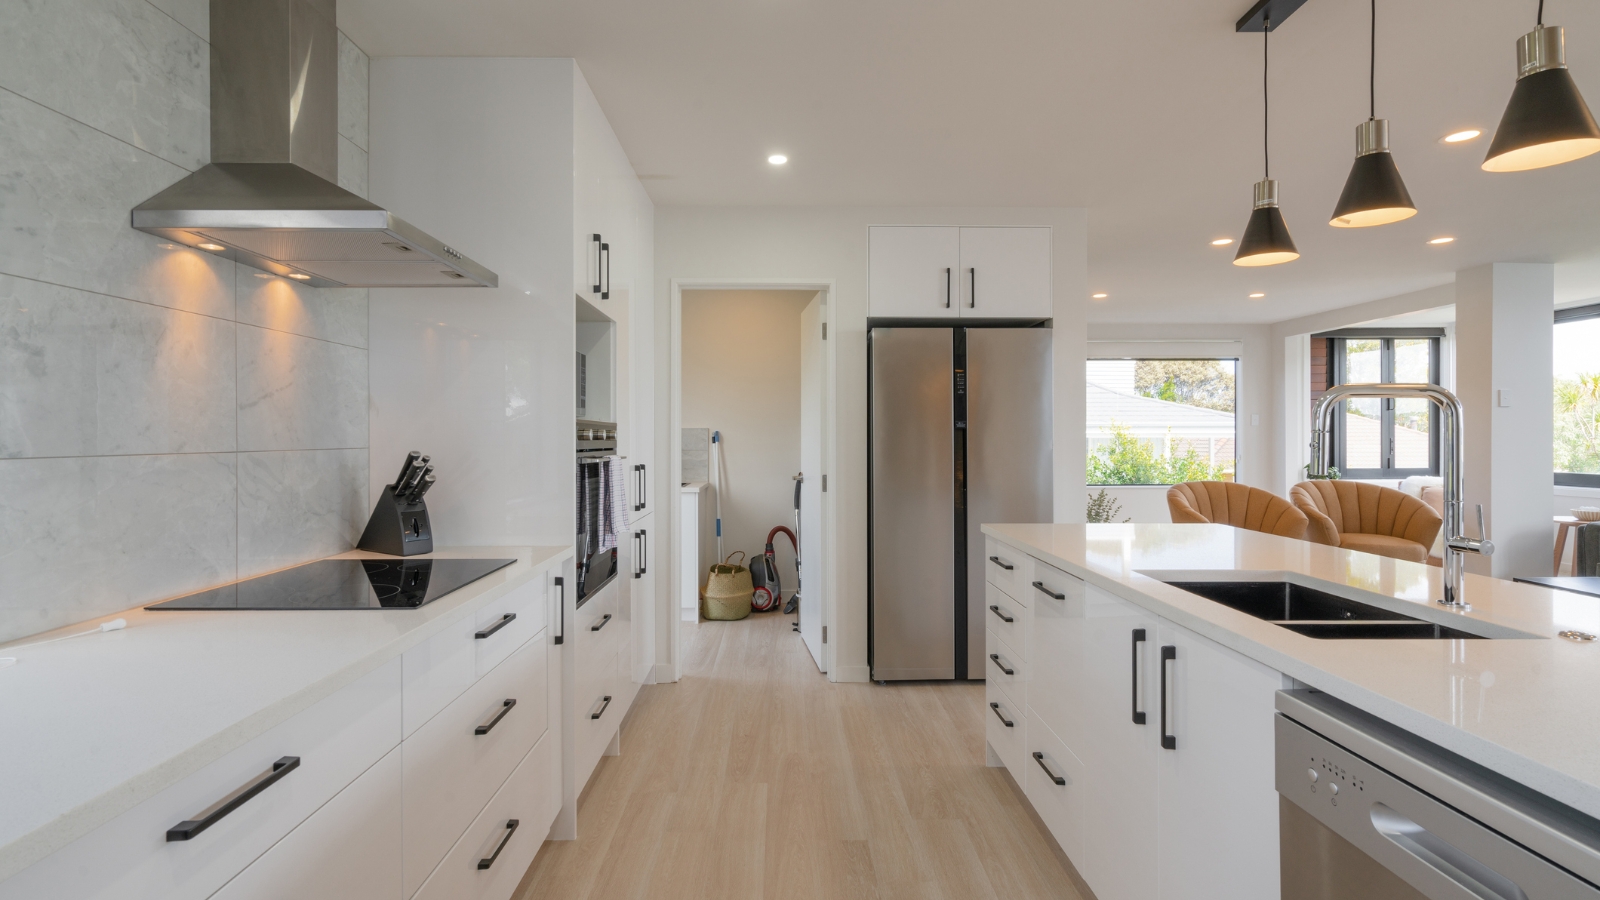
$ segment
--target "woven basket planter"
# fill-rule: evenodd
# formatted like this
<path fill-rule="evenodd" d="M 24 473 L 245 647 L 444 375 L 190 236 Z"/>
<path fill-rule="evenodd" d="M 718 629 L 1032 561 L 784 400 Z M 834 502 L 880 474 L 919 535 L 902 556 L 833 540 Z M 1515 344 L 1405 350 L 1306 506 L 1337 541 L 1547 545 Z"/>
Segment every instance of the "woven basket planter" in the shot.
<path fill-rule="evenodd" d="M 750 616 L 753 591 L 751 575 L 747 567 L 730 562 L 736 557 L 743 559 L 745 555 L 743 551 L 735 551 L 721 563 L 710 567 L 706 586 L 701 593 L 701 615 L 708 620 L 737 620 Z"/>

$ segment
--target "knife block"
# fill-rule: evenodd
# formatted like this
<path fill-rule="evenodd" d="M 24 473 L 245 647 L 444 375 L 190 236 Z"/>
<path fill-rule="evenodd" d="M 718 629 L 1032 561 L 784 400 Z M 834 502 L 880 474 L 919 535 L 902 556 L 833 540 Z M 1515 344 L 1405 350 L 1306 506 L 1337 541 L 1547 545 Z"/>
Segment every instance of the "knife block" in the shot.
<path fill-rule="evenodd" d="M 358 544 L 358 549 L 404 557 L 432 552 L 433 546 L 428 510 L 423 499 L 408 502 L 405 498 L 396 496 L 393 484 L 384 487 Z"/>

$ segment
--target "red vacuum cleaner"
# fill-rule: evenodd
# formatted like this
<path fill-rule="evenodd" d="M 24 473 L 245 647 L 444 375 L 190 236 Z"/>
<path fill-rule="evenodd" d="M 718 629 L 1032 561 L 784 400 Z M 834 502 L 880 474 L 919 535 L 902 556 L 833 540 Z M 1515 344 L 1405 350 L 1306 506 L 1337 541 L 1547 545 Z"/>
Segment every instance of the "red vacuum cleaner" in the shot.
<path fill-rule="evenodd" d="M 786 534 L 798 556 L 798 545 L 794 532 L 784 526 L 776 526 L 768 534 L 763 554 L 752 562 L 750 572 L 754 590 L 751 601 L 753 610 L 762 612 L 775 610 L 780 606 L 783 598 L 778 569 L 775 561 L 774 540 L 779 533 Z"/>

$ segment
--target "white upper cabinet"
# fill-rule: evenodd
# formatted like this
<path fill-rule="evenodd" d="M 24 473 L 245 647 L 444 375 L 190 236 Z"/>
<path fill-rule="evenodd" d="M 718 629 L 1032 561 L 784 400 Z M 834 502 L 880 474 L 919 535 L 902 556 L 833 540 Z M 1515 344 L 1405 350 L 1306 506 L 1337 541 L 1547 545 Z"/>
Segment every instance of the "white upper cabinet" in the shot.
<path fill-rule="evenodd" d="M 952 226 L 874 226 L 869 228 L 869 315 L 873 317 L 958 317 L 956 276 L 960 269 L 961 228 Z"/>
<path fill-rule="evenodd" d="M 959 231 L 960 277 L 958 281 L 959 315 L 963 317 L 1044 319 L 1051 317 L 1051 229 L 1044 227 L 961 227 Z"/>

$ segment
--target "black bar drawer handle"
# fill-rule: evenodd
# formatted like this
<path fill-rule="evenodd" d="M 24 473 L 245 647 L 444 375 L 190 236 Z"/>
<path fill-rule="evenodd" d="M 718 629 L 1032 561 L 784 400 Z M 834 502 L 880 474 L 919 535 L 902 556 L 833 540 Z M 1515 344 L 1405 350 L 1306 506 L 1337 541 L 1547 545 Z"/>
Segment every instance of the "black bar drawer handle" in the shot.
<path fill-rule="evenodd" d="M 1039 591 L 1056 600 L 1066 600 L 1066 594 L 1056 592 L 1044 585 L 1042 581 L 1033 581 L 1032 586 Z"/>
<path fill-rule="evenodd" d="M 612 614 L 604 614 L 601 620 L 598 624 L 591 626 L 591 632 L 598 632 L 607 625 L 612 618 Z"/>
<path fill-rule="evenodd" d="M 166 832 L 166 842 L 190 840 L 296 769 L 302 760 L 296 756 L 284 756 L 273 763 L 271 769 L 263 773 L 250 783 L 240 788 L 211 807 L 201 812 L 197 818 L 181 822 Z"/>
<path fill-rule="evenodd" d="M 486 735 L 504 718 L 517 703 L 516 699 L 508 698 L 503 703 L 502 707 L 487 723 L 476 726 L 474 734 L 479 736 Z"/>
<path fill-rule="evenodd" d="M 997 556 L 990 556 L 989 560 L 1005 570 L 1010 571 L 1014 570 L 1014 565 L 1006 562 Z"/>
<path fill-rule="evenodd" d="M 602 237 L 600 234 L 592 234 L 592 241 L 595 251 L 595 282 L 593 288 L 594 293 L 599 293 L 602 289 L 602 259 L 601 255 Z"/>
<path fill-rule="evenodd" d="M 1011 720 L 1006 718 L 1002 710 L 1001 705 L 997 702 L 992 702 L 988 704 L 1006 728 L 1013 728 L 1016 724 Z"/>
<path fill-rule="evenodd" d="M 590 720 L 596 720 L 600 719 L 608 707 L 612 699 L 611 695 L 606 695 L 602 697 L 600 708 L 595 712 L 591 713 Z"/>
<path fill-rule="evenodd" d="M 952 269 L 948 267 L 945 269 L 946 279 L 946 295 L 944 304 L 945 308 L 950 308 L 951 304 L 952 284 Z"/>
<path fill-rule="evenodd" d="M 1006 615 L 997 605 L 990 605 L 989 609 L 1006 623 L 1014 623 L 1014 617 Z"/>
<path fill-rule="evenodd" d="M 1168 662 L 1177 660 L 1177 648 L 1173 645 L 1166 645 L 1161 648 L 1161 658 L 1160 677 L 1161 681 L 1160 698 L 1161 726 L 1162 730 L 1161 745 L 1164 749 L 1175 750 L 1177 746 L 1176 736 L 1168 731 L 1168 695 L 1167 682 Z"/>
<path fill-rule="evenodd" d="M 604 273 L 604 287 L 600 295 L 602 299 L 609 299 L 609 289 L 611 285 L 610 270 L 610 262 L 611 256 L 609 242 L 602 242 L 600 248 L 605 260 Z"/>
<path fill-rule="evenodd" d="M 553 584 L 560 589 L 558 597 L 559 615 L 559 630 L 554 639 L 554 644 L 560 645 L 564 643 L 565 611 L 565 598 L 564 577 L 553 577 Z"/>
<path fill-rule="evenodd" d="M 1015 675 L 1015 671 L 1006 665 L 997 654 L 989 654 L 989 658 L 1007 675 Z"/>
<path fill-rule="evenodd" d="M 508 843 L 520 823 L 518 819 L 511 819 L 507 821 L 505 834 L 491 856 L 479 860 L 477 864 L 477 870 L 485 870 L 490 868 Z"/>
<path fill-rule="evenodd" d="M 1052 781 L 1055 785 L 1062 786 L 1068 784 L 1065 778 L 1052 772 L 1046 763 L 1042 752 L 1035 751 L 1032 755 L 1040 767 Z"/>
<path fill-rule="evenodd" d="M 1139 644 L 1146 642 L 1146 629 L 1132 629 L 1132 699 L 1131 703 L 1132 715 L 1132 723 L 1140 725 L 1146 724 L 1147 717 L 1145 712 L 1139 708 Z"/>
<path fill-rule="evenodd" d="M 507 613 L 499 620 L 491 626 L 475 633 L 475 639 L 486 639 L 494 634 L 516 619 L 516 614 L 512 613 Z"/>
<path fill-rule="evenodd" d="M 975 309 L 976 305 L 976 270 L 974 266 L 970 270 L 970 275 L 971 287 L 969 301 L 969 308 Z"/>

